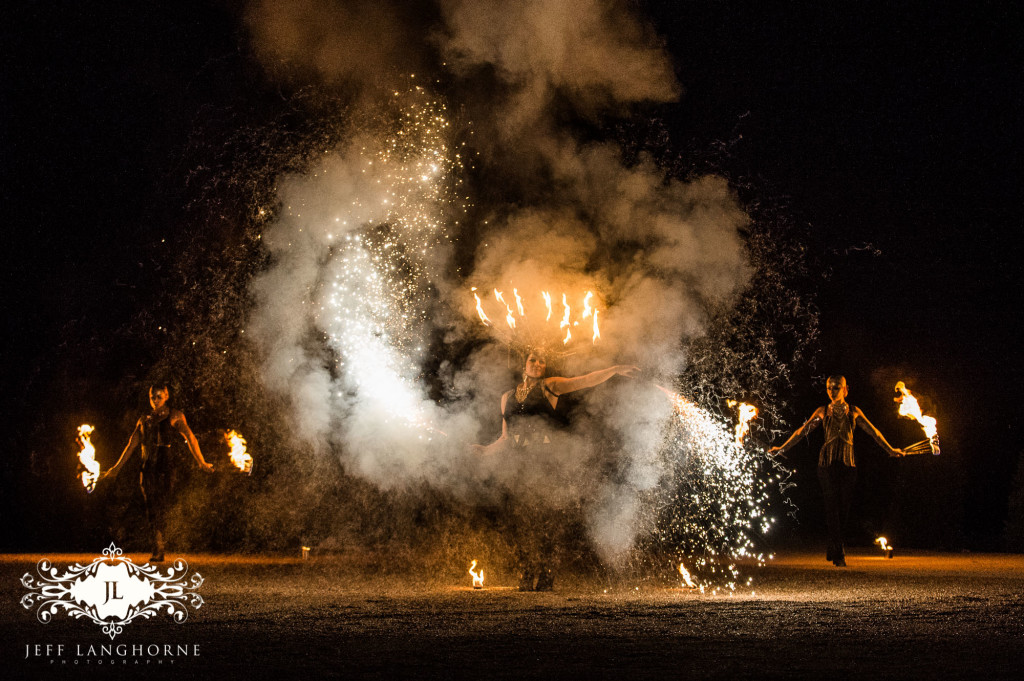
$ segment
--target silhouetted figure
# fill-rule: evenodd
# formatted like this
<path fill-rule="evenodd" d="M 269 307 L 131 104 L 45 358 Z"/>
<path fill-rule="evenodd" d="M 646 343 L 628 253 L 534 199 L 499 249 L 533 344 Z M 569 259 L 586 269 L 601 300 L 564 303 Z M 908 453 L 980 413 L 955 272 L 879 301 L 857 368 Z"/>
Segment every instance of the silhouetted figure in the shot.
<path fill-rule="evenodd" d="M 202 470 L 212 472 L 214 467 L 205 461 L 196 438 L 188 425 L 183 412 L 171 408 L 168 404 L 170 393 L 167 385 L 154 385 L 149 388 L 150 413 L 139 418 L 130 439 L 117 463 L 102 475 L 100 479 L 116 476 L 121 467 L 130 459 L 135 450 L 141 446 L 142 468 L 140 475 L 140 487 L 144 499 L 148 520 L 153 536 L 153 550 L 149 561 L 154 562 L 163 561 L 166 545 L 166 515 L 174 497 L 177 468 L 181 465 L 182 456 L 173 445 L 184 439 L 191 454 Z"/>
<path fill-rule="evenodd" d="M 783 453 L 823 422 L 826 440 L 819 453 L 817 475 L 823 491 L 829 540 L 826 556 L 836 567 L 845 567 L 844 533 L 856 480 L 856 472 L 853 442 L 854 428 L 858 426 L 868 434 L 893 457 L 903 456 L 902 450 L 891 447 L 879 431 L 870 422 L 859 408 L 848 404 L 845 400 L 848 393 L 847 380 L 842 376 L 832 376 L 827 379 L 826 390 L 831 401 L 829 405 L 819 407 L 803 425 L 793 433 L 782 446 L 770 448 L 772 453 Z"/>
<path fill-rule="evenodd" d="M 615 366 L 573 378 L 545 376 L 547 364 L 542 352 L 530 352 L 525 363 L 522 382 L 501 396 L 502 434 L 491 446 L 473 446 L 480 453 L 505 455 L 540 460 L 556 456 L 558 448 L 568 446 L 564 430 L 568 425 L 568 416 L 561 395 L 599 385 L 616 375 L 633 376 L 639 369 L 633 366 Z M 506 512 L 511 518 L 517 562 L 521 571 L 519 591 L 548 591 L 553 588 L 554 576 L 551 564 L 556 536 L 566 520 L 541 503 L 522 498 L 529 490 L 518 490 L 519 498 L 511 501 Z"/>

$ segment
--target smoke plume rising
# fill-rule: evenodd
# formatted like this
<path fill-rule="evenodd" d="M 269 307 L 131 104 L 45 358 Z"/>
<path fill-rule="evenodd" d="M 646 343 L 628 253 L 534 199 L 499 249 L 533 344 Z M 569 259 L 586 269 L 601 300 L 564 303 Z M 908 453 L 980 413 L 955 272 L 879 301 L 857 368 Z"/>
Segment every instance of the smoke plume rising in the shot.
<path fill-rule="evenodd" d="M 265 386 L 285 398 L 293 431 L 323 457 L 337 456 L 349 472 L 387 489 L 425 482 L 471 501 L 493 499 L 496 488 L 558 509 L 580 505 L 593 546 L 607 562 L 620 561 L 652 522 L 643 505 L 672 475 L 674 464 L 664 454 L 672 404 L 647 382 L 618 379 L 579 396 L 570 441 L 554 460 L 498 460 L 468 453 L 467 444 L 495 439 L 500 396 L 514 385 L 504 348 L 477 319 L 470 288 L 520 290 L 538 311 L 541 291 L 596 292 L 603 339 L 562 362 L 561 370 L 576 374 L 615 364 L 638 364 L 647 376 L 668 383 L 687 367 L 687 343 L 705 333 L 709 309 L 730 305 L 751 276 L 740 231 L 749 220 L 724 178 L 674 179 L 647 156 L 627 165 L 616 142 L 583 137 L 579 130 L 640 103 L 673 101 L 680 93 L 669 58 L 652 29 L 614 0 L 446 1 L 409 8 L 404 4 L 294 0 L 254 3 L 246 17 L 256 51 L 272 73 L 314 74 L 325 82 L 358 91 L 359 110 L 346 141 L 329 151 L 307 172 L 280 178 L 276 216 L 262 236 L 271 264 L 253 282 L 252 331 L 261 348 Z M 431 394 L 438 382 L 445 399 Z M 438 375 L 424 374 L 437 363 Z"/>

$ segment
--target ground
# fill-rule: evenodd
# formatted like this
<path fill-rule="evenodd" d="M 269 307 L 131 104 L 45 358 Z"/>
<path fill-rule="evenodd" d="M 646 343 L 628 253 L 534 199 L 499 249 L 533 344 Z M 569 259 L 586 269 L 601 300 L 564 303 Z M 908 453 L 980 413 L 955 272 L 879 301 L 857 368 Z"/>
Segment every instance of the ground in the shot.
<path fill-rule="evenodd" d="M 165 618 L 129 624 L 116 643 L 199 645 L 199 656 L 170 658 L 78 657 L 73 650 L 110 642 L 95 623 L 60 616 L 44 626 L 20 605 L 22 573 L 34 571 L 39 555 L 0 555 L 0 634 L 6 678 L 52 678 L 154 676 L 235 679 L 312 677 L 353 678 L 689 678 L 821 678 L 842 670 L 843 676 L 899 678 L 1017 678 L 1024 659 L 1024 556 L 903 552 L 888 560 L 878 550 L 852 551 L 847 569 L 834 567 L 817 554 L 783 553 L 754 575 L 753 589 L 731 595 L 708 595 L 649 580 L 635 584 L 562 574 L 553 593 L 519 593 L 508 575 L 498 575 L 482 590 L 472 590 L 468 576 L 429 580 L 389 574 L 370 577 L 340 556 L 282 557 L 184 555 L 192 570 L 203 575 L 205 604 L 181 625 Z M 27 644 L 65 644 L 64 656 L 25 656 Z M 57 566 L 93 560 L 93 555 L 47 554 Z"/>

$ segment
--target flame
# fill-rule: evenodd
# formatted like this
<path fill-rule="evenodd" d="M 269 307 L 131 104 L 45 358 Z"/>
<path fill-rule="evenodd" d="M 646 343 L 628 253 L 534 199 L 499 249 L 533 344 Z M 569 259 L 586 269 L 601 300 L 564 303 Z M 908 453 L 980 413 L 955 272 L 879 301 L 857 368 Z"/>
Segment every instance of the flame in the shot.
<path fill-rule="evenodd" d="M 892 546 L 887 543 L 886 537 L 880 536 L 874 540 L 874 543 L 878 545 L 882 550 L 887 552 L 893 548 Z"/>
<path fill-rule="evenodd" d="M 930 416 L 924 416 L 917 400 L 905 386 L 904 382 L 900 381 L 895 386 L 895 390 L 902 394 L 893 400 L 900 405 L 898 412 L 901 417 L 916 419 L 922 427 L 925 433 L 928 438 L 933 438 L 937 436 L 937 422 L 935 418 Z"/>
<path fill-rule="evenodd" d="M 85 469 L 81 474 L 81 481 L 85 489 L 90 493 L 94 489 L 100 473 L 100 466 L 95 457 L 95 448 L 91 442 L 91 435 L 95 429 L 93 425 L 83 424 L 78 427 L 78 434 L 77 438 L 80 444 L 81 448 L 77 456 L 81 464 Z"/>
<path fill-rule="evenodd" d="M 494 293 L 497 300 L 505 306 L 507 311 L 506 318 L 506 322 L 511 329 L 515 330 L 516 326 L 515 318 L 513 316 L 512 310 L 503 297 L 503 293 L 494 288 Z"/>
<path fill-rule="evenodd" d="M 248 472 L 252 470 L 253 458 L 246 452 L 246 441 L 236 430 L 228 430 L 224 435 L 224 439 L 230 448 L 229 457 L 233 465 L 243 472 Z"/>
<path fill-rule="evenodd" d="M 473 582 L 473 588 L 478 589 L 483 588 L 484 578 L 484 573 L 482 569 L 478 571 L 475 571 L 478 561 L 473 559 L 468 573 L 472 576 Z"/>
<path fill-rule="evenodd" d="M 476 310 L 482 322 L 486 325 L 491 326 L 491 322 L 483 310 L 481 301 L 479 297 L 475 292 L 476 288 L 471 289 L 474 291 L 474 297 L 476 300 Z"/>
<path fill-rule="evenodd" d="M 683 579 L 684 586 L 688 588 L 697 588 L 697 584 L 693 580 L 690 573 L 685 567 L 684 563 L 680 562 L 678 570 Z"/>
<path fill-rule="evenodd" d="M 749 422 L 757 417 L 758 411 L 756 406 L 744 403 L 739 403 L 734 400 L 728 400 L 727 404 L 730 408 L 738 406 L 738 415 L 739 421 L 735 428 L 735 441 L 737 445 L 741 445 L 744 438 L 749 432 Z"/>
<path fill-rule="evenodd" d="M 600 310 L 594 305 L 595 293 L 587 290 L 582 296 L 582 310 L 578 319 L 573 319 L 573 310 L 568 300 L 569 296 L 565 291 L 561 295 L 563 312 L 558 322 L 558 329 L 565 329 L 565 334 L 543 325 L 552 323 L 552 295 L 548 290 L 540 292 L 546 311 L 544 322 L 529 318 L 526 314 L 524 298 L 517 287 L 512 289 L 514 306 L 505 298 L 503 291 L 493 288 L 492 292 L 497 303 L 504 307 L 506 324 L 513 334 L 504 340 L 519 342 L 529 347 L 547 347 L 554 343 L 556 337 L 561 340 L 562 345 L 569 345 L 573 338 L 570 328 L 590 325 L 592 345 L 602 338 L 598 318 Z M 476 304 L 476 309 L 479 319 L 487 326 L 494 326 L 484 309 L 480 296 L 476 292 L 476 287 L 471 287 Z M 592 317 L 592 323 L 587 321 Z"/>

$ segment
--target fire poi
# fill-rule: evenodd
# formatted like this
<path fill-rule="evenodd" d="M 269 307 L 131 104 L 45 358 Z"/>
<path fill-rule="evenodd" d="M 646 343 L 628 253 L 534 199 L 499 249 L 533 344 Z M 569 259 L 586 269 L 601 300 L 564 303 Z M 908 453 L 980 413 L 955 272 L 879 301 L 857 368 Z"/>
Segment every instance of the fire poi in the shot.
<path fill-rule="evenodd" d="M 78 427 L 77 439 L 81 448 L 77 456 L 84 469 L 80 475 L 81 482 L 87 492 L 92 492 L 100 476 L 100 465 L 95 458 L 96 451 L 94 446 L 91 442 L 91 435 L 95 429 L 93 425 L 83 424 Z"/>
<path fill-rule="evenodd" d="M 240 472 L 246 475 L 250 475 L 253 467 L 253 458 L 247 451 L 247 441 L 234 429 L 225 431 L 223 437 L 225 442 L 229 448 L 228 456 L 233 466 Z"/>
<path fill-rule="evenodd" d="M 934 455 L 940 455 L 939 439 L 937 433 L 937 422 L 934 417 L 923 415 L 922 411 L 917 399 L 906 387 L 903 381 L 896 383 L 894 390 L 900 394 L 893 400 L 899 404 L 898 414 L 902 417 L 916 420 L 923 429 L 927 439 L 904 448 L 904 452 L 908 454 L 918 454 L 930 452 Z"/>
<path fill-rule="evenodd" d="M 482 569 L 476 571 L 477 560 L 473 559 L 468 571 L 472 578 L 472 585 L 474 589 L 482 589 L 484 582 L 484 573 Z"/>

